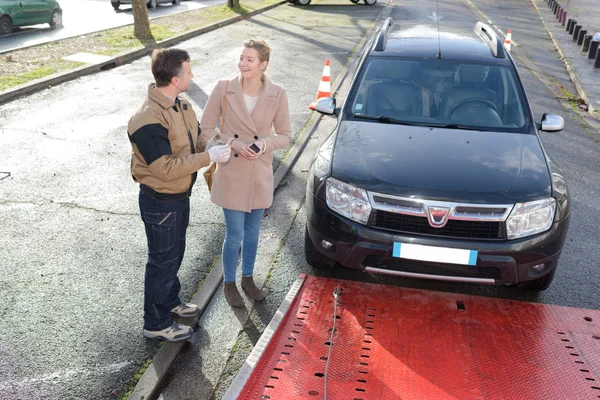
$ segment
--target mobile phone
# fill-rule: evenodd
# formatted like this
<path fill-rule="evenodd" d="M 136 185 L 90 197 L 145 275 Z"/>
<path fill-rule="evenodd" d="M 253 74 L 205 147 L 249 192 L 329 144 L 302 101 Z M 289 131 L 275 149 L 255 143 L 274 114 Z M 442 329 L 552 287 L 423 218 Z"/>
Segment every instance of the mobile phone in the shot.
<path fill-rule="evenodd" d="M 260 148 L 254 143 L 250 146 L 249 146 L 255 153 L 259 153 L 260 152 Z"/>

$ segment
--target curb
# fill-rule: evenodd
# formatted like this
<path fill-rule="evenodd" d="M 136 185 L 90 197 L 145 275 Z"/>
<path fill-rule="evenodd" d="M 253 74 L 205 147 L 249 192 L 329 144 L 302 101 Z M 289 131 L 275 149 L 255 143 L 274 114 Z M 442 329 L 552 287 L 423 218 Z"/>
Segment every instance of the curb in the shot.
<path fill-rule="evenodd" d="M 166 39 L 136 50 L 123 52 L 106 61 L 98 63 L 85 65 L 72 70 L 61 72 L 20 85 L 0 92 L 0 105 L 15 98 L 37 91 L 49 88 L 55 85 L 69 81 L 90 74 L 111 69 L 151 53 L 156 48 L 167 47 L 194 37 L 240 21 L 287 3 L 287 0 L 280 0 L 279 2 L 260 8 L 239 16 L 230 18 L 205 27 L 185 32 L 179 35 Z"/>
<path fill-rule="evenodd" d="M 600 110 L 593 106 L 589 100 L 579 76 L 574 68 L 573 68 L 565 61 L 569 59 L 564 55 L 562 48 L 549 28 L 537 5 L 535 4 L 534 0 L 530 0 L 531 3 L 543 24 L 550 38 L 560 57 L 560 60 L 566 70 L 580 97 L 584 100 L 588 107 L 588 114 L 592 117 L 600 120 Z"/>
<path fill-rule="evenodd" d="M 152 362 L 138 382 L 134 390 L 127 400 L 147 400 L 154 399 L 163 380 L 167 373 L 169 368 L 179 353 L 185 346 L 187 341 L 175 343 L 166 342 L 155 355 Z M 292 148 L 274 173 L 274 188 L 276 192 L 284 178 L 293 167 L 322 120 L 322 116 L 314 111 L 307 124 L 301 132 Z M 201 313 L 193 319 L 189 319 L 188 325 L 196 327 L 204 311 L 219 287 L 223 278 L 222 260 L 220 256 L 205 280 L 198 289 L 191 302 L 200 307 Z M 368 42 L 368 33 L 357 46 L 358 50 L 353 54 L 352 59 L 344 65 L 332 85 L 332 93 L 336 93 L 347 78 L 350 70 L 356 68 L 362 51 Z M 386 6 L 374 20 L 379 21 L 388 10 L 393 1 L 389 0 Z M 377 21 L 374 26 L 377 27 Z"/>

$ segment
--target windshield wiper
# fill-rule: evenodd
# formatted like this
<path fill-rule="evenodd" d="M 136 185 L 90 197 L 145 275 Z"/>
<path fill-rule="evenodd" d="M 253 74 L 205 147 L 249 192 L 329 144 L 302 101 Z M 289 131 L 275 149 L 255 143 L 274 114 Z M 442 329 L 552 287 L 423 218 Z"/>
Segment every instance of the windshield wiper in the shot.
<path fill-rule="evenodd" d="M 386 116 L 372 116 L 360 114 L 355 114 L 354 117 L 356 118 L 373 120 L 384 123 L 390 123 L 406 125 L 413 126 L 420 126 L 423 124 L 413 122 L 396 119 L 392 117 Z"/>

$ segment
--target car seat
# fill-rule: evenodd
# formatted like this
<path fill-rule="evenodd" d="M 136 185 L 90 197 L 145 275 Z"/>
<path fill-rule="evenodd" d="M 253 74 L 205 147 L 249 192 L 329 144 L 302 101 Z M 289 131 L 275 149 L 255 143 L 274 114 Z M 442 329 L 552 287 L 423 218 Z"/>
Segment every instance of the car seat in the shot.
<path fill-rule="evenodd" d="M 409 79 L 411 79 L 412 69 L 417 63 L 409 62 L 387 61 L 385 67 L 386 78 L 384 81 L 372 84 L 368 89 L 366 103 L 366 114 L 376 116 L 387 116 L 397 118 L 408 116 L 420 116 L 422 112 L 422 89 Z"/>
<path fill-rule="evenodd" d="M 482 105 L 487 104 L 494 112 L 498 118 L 500 118 L 496 111 L 496 93 L 485 87 L 484 84 L 488 76 L 489 71 L 489 67 L 478 65 L 460 65 L 457 69 L 458 83 L 449 89 L 443 97 L 440 109 L 441 118 L 452 119 L 458 118 L 454 113 L 458 113 L 462 116 L 473 113 L 461 109 L 468 108 L 480 109 L 487 108 Z"/>

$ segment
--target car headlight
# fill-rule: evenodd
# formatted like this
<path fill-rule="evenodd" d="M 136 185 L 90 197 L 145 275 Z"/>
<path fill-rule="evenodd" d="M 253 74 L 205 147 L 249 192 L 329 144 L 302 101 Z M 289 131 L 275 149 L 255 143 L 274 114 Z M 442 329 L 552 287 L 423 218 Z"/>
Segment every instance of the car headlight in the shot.
<path fill-rule="evenodd" d="M 511 213 L 506 222 L 507 234 L 508 240 L 525 237 L 540 233 L 549 229 L 553 223 L 556 207 L 556 200 L 552 198 L 524 203 L 517 203 Z"/>
<path fill-rule="evenodd" d="M 557 210 L 555 220 L 559 221 L 567 217 L 570 211 L 570 206 L 569 201 L 568 190 L 566 182 L 563 176 L 557 173 L 552 173 L 553 183 L 553 196 L 557 202 Z"/>
<path fill-rule="evenodd" d="M 338 213 L 350 219 L 365 225 L 367 224 L 372 208 L 365 190 L 343 182 L 333 178 L 328 178 L 326 182 L 326 202 L 329 208 Z"/>

